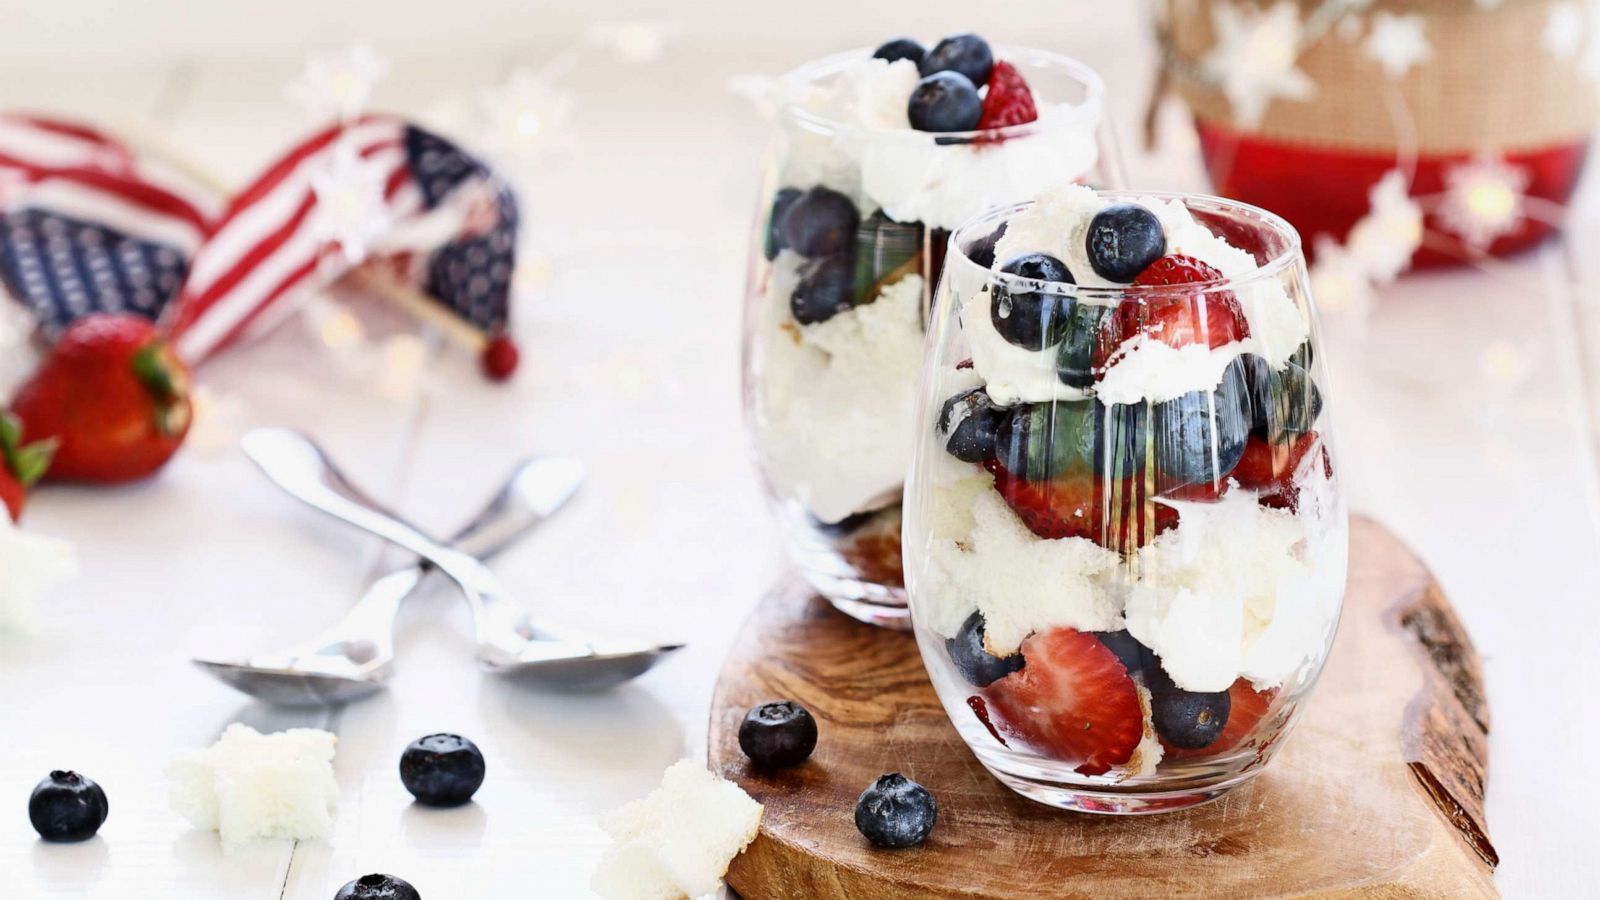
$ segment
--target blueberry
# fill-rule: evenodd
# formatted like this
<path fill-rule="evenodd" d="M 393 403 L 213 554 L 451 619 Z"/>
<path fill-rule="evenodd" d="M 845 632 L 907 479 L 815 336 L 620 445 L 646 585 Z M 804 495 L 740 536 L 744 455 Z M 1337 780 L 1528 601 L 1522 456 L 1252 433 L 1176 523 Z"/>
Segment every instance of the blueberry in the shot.
<path fill-rule="evenodd" d="M 1079 302 L 1074 304 L 1066 316 L 1062 339 L 1056 361 L 1058 379 L 1071 387 L 1088 388 L 1095 383 L 1094 361 L 1106 359 L 1115 348 L 1116 338 L 1115 320 L 1116 306 Z"/>
<path fill-rule="evenodd" d="M 1242 357 L 1248 374 L 1253 415 L 1251 425 L 1252 432 L 1263 439 L 1277 441 L 1285 435 L 1299 435 L 1311 430 L 1323 407 L 1320 392 L 1306 370 L 1293 362 L 1286 362 L 1281 370 L 1273 371 L 1265 359 L 1253 354 Z"/>
<path fill-rule="evenodd" d="M 949 436 L 946 445 L 947 451 L 958 459 L 972 463 L 982 463 L 995 457 L 997 431 L 1006 417 L 1006 412 L 994 404 L 983 387 L 978 387 L 953 396 L 942 407 L 938 424 L 939 431 Z"/>
<path fill-rule="evenodd" d="M 785 245 L 805 257 L 818 258 L 846 252 L 853 247 L 860 218 L 858 210 L 850 197 L 826 187 L 816 186 L 805 192 L 788 205 L 782 217 L 782 237 Z"/>
<path fill-rule="evenodd" d="M 995 249 L 999 239 L 1004 235 L 1006 228 L 1006 223 L 1002 222 L 992 233 L 971 243 L 966 249 L 967 256 L 974 262 L 985 269 L 992 269 L 995 261 Z"/>
<path fill-rule="evenodd" d="M 862 222 L 857 230 L 855 248 L 857 300 L 861 302 L 871 302 L 882 288 L 912 272 L 919 271 L 924 241 L 924 232 L 920 223 L 903 223 L 895 221 L 879 210 Z"/>
<path fill-rule="evenodd" d="M 1061 339 L 1074 300 L 1068 295 L 1039 290 L 1009 290 L 996 285 L 990 306 L 991 322 L 998 333 L 1011 344 L 1031 350 L 1041 350 L 1056 343 Z M 1041 253 L 1030 253 L 1012 258 L 1001 267 L 1001 272 L 1036 281 L 1061 284 L 1075 284 L 1075 280 L 1065 264 L 1054 257 Z"/>
<path fill-rule="evenodd" d="M 333 900 L 420 900 L 420 894 L 410 883 L 393 876 L 382 874 L 369 874 L 346 884 L 339 889 Z"/>
<path fill-rule="evenodd" d="M 75 842 L 87 840 L 95 835 L 108 816 L 109 806 L 105 791 L 93 781 L 74 772 L 57 770 L 52 772 L 33 789 L 28 808 L 30 822 L 43 840 L 54 842 Z"/>
<path fill-rule="evenodd" d="M 1086 249 L 1091 266 L 1102 277 L 1112 282 L 1131 283 L 1145 268 L 1166 254 L 1166 239 L 1160 222 L 1152 212 L 1143 206 L 1131 203 L 1121 203 L 1106 208 L 1092 218 L 1086 237 Z"/>
<path fill-rule="evenodd" d="M 776 194 L 770 211 L 764 249 L 766 259 L 771 260 L 775 259 L 779 252 L 789 246 L 782 226 L 785 215 L 791 206 L 802 196 L 802 192 L 797 188 L 790 187 L 782 189 Z"/>
<path fill-rule="evenodd" d="M 402 754 L 399 767 L 401 779 L 407 790 L 423 805 L 442 807 L 457 806 L 468 802 L 483 783 L 486 767 L 483 755 L 471 741 L 454 734 L 435 734 L 420 738 L 408 746 Z"/>
<path fill-rule="evenodd" d="M 1145 675 L 1151 695 L 1152 723 L 1159 735 L 1169 744 L 1184 749 L 1199 749 L 1214 743 L 1226 726 L 1231 709 L 1231 698 L 1228 691 L 1212 692 L 1193 692 L 1178 688 L 1160 665 L 1151 665 Z"/>
<path fill-rule="evenodd" d="M 1106 407 L 1093 400 L 1020 404 L 1010 410 L 996 431 L 995 457 L 1006 471 L 1033 482 L 1043 482 L 1071 474 L 1092 475 L 1099 443 L 1098 425 Z"/>
<path fill-rule="evenodd" d="M 1143 671 L 1150 656 L 1149 651 L 1125 630 L 1112 632 L 1102 632 L 1094 634 L 1102 644 L 1112 651 L 1122 663 L 1130 675 L 1137 675 Z"/>
<path fill-rule="evenodd" d="M 805 708 L 792 701 L 779 701 L 756 706 L 747 713 L 739 728 L 738 737 L 740 748 L 753 763 L 764 768 L 783 768 L 796 765 L 807 759 L 815 748 L 818 737 L 818 729 L 814 718 Z"/>
<path fill-rule="evenodd" d="M 1243 454 L 1252 416 L 1245 366 L 1241 359 L 1234 359 L 1227 368 L 1217 389 L 1190 392 L 1172 400 L 1153 404 L 1154 439 L 1156 460 L 1162 477 L 1161 489 L 1191 484 L 1220 482 L 1231 472 Z"/>
<path fill-rule="evenodd" d="M 966 681 L 977 687 L 986 687 L 1002 677 L 1022 669 L 1026 663 L 1020 652 L 1003 658 L 989 653 L 985 647 L 985 634 L 982 613 L 974 611 L 964 622 L 956 636 L 946 640 L 946 648 L 957 670 Z"/>
<path fill-rule="evenodd" d="M 853 306 L 855 287 L 855 263 L 850 254 L 842 254 L 814 261 L 803 270 L 801 280 L 791 295 L 790 302 L 791 313 L 797 322 L 804 325 L 820 323 Z"/>
<path fill-rule="evenodd" d="M 891 62 L 902 60 L 909 60 L 920 66 L 927 52 L 923 45 L 915 40 L 903 37 L 891 40 L 879 46 L 873 53 L 873 57 Z"/>
<path fill-rule="evenodd" d="M 987 42 L 975 34 L 966 33 L 944 38 L 920 61 L 920 73 L 925 76 L 940 72 L 952 71 L 962 74 L 975 86 L 987 85 L 994 62 L 992 51 Z"/>
<path fill-rule="evenodd" d="M 933 796 L 926 788 L 898 773 L 883 775 L 862 793 L 855 808 L 855 823 L 858 829 L 870 842 L 878 847 L 896 849 L 915 846 L 925 841 L 933 829 L 937 818 L 937 805 Z"/>
<path fill-rule="evenodd" d="M 941 133 L 970 131 L 976 128 L 982 116 L 983 101 L 973 83 L 965 76 L 955 72 L 938 72 L 921 79 L 913 90 L 908 101 L 907 111 L 911 126 L 918 131 Z"/>

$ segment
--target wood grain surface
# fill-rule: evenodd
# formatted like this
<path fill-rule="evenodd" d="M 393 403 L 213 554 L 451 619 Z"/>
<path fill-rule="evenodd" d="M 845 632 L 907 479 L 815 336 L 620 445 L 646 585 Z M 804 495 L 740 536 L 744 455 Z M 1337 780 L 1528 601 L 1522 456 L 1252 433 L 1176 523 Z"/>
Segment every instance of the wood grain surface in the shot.
<path fill-rule="evenodd" d="M 729 870 L 728 883 L 748 900 L 774 898 L 1278 896 L 1493 897 L 1496 857 L 1483 820 L 1488 715 L 1476 655 L 1430 573 L 1393 535 L 1370 519 L 1353 520 L 1350 582 L 1335 650 L 1296 730 L 1261 776 L 1215 802 L 1191 810 L 1143 817 L 1102 817 L 1058 811 L 1014 795 L 986 772 L 960 740 L 932 693 L 912 636 L 858 625 L 793 583 L 780 584 L 757 608 L 720 675 L 711 711 L 709 753 L 712 769 L 740 783 L 767 807 L 760 836 Z M 909 851 L 876 851 L 854 830 L 854 800 L 876 776 L 901 771 L 932 789 L 940 804 L 939 823 L 927 844 Z M 797 769 L 769 775 L 750 768 L 737 745 L 737 725 L 750 705 L 775 698 L 795 698 L 817 715 L 822 738 L 813 757 Z"/>

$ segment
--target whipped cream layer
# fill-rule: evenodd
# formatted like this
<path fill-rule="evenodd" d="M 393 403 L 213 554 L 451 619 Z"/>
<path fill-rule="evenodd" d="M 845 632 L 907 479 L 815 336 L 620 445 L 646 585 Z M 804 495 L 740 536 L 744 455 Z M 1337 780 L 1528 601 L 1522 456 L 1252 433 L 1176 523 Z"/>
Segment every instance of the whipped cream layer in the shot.
<path fill-rule="evenodd" d="M 920 275 L 911 274 L 885 287 L 874 302 L 854 307 L 818 324 L 798 325 L 789 313 L 788 300 L 798 281 L 803 259 L 787 250 L 776 260 L 756 339 L 764 344 L 757 430 L 771 485 L 781 496 L 795 498 L 818 520 L 830 524 L 857 513 L 896 504 L 914 444 L 915 387 L 924 338 L 920 315 L 925 282 Z"/>
<path fill-rule="evenodd" d="M 1108 404 L 1168 401 L 1191 391 L 1215 389 L 1231 361 L 1248 352 L 1263 356 L 1274 369 L 1281 368 L 1310 335 L 1309 317 L 1276 278 L 1261 278 L 1228 287 L 1237 298 L 1249 327 L 1250 337 L 1215 348 L 1197 345 L 1176 349 L 1141 334 L 1119 348 L 1095 387 L 1084 392 L 1060 384 L 1055 374 L 1055 347 L 1033 352 L 1011 345 L 994 329 L 989 313 L 991 300 L 988 288 L 975 293 L 964 302 L 959 319 L 974 362 L 985 381 L 999 390 L 990 394 L 1000 404 L 1077 399 L 1092 393 Z M 1042 251 L 1063 261 L 1081 287 L 1120 288 L 1096 274 L 1087 256 L 1086 237 L 1090 222 L 1099 211 L 1120 201 L 1102 197 L 1089 187 L 1071 184 L 1047 190 L 1032 206 L 1008 220 L 1005 233 L 996 244 L 995 268 L 1020 255 Z M 1245 279 L 1260 270 L 1253 257 L 1197 222 L 1181 201 L 1147 197 L 1134 200 L 1154 213 L 1165 230 L 1168 254 L 1181 254 L 1205 261 L 1230 279 Z"/>
<path fill-rule="evenodd" d="M 1050 104 L 1036 100 L 1038 119 L 1027 134 L 994 143 L 939 144 L 937 135 L 912 130 L 906 111 L 910 96 L 920 77 L 914 62 L 866 58 L 845 66 L 826 82 L 791 86 L 783 99 L 789 107 L 836 126 L 826 130 L 791 116 L 785 117 L 787 142 L 780 184 L 805 188 L 822 184 L 854 197 L 864 216 L 881 208 L 892 220 L 949 230 L 987 208 L 1038 195 L 1050 186 L 1088 174 L 1099 158 L 1096 130 L 1103 114 L 1098 102 Z"/>

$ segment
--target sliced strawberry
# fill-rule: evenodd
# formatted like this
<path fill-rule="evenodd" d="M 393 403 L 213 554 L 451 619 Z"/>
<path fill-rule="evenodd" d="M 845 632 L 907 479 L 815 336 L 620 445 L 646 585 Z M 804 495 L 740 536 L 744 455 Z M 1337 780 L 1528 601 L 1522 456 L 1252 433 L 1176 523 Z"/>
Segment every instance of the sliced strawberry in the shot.
<path fill-rule="evenodd" d="M 1273 443 L 1256 436 L 1249 437 L 1239 463 L 1232 472 L 1232 476 L 1243 487 L 1259 492 L 1261 503 L 1267 506 L 1292 510 L 1296 508 L 1298 497 L 1298 481 L 1302 476 L 1304 461 L 1314 448 L 1320 448 L 1320 437 L 1316 431 L 1297 436 L 1293 441 Z M 1326 466 L 1326 454 L 1322 455 Z"/>
<path fill-rule="evenodd" d="M 1033 96 L 1028 84 L 1014 65 L 1005 61 L 996 61 L 993 65 L 978 127 L 980 131 L 1033 122 L 1037 120 L 1038 116 Z"/>
<path fill-rule="evenodd" d="M 1029 636 L 1021 646 L 1025 667 L 996 681 L 985 690 L 994 727 L 1042 753 L 1076 765 L 1076 771 L 1085 775 L 1099 775 L 1128 762 L 1143 737 L 1143 713 L 1135 683 L 1118 657 L 1092 634 L 1064 628 L 1055 628 Z"/>
<path fill-rule="evenodd" d="M 1156 536 L 1178 525 L 1179 512 L 1171 506 L 1152 500 L 1147 495 L 1144 482 L 1136 477 L 1108 481 L 1094 476 L 1077 475 L 1046 481 L 1031 481 L 1012 474 L 996 461 L 986 465 L 994 475 L 996 489 L 1032 533 L 1047 539 L 1078 537 L 1092 540 L 1104 547 L 1129 552 L 1149 544 Z"/>
<path fill-rule="evenodd" d="M 1236 297 L 1230 290 L 1157 292 L 1121 303 L 1116 314 L 1116 330 L 1123 342 L 1144 332 L 1175 349 L 1201 342 L 1215 348 L 1250 336 L 1249 327 Z M 1155 261 L 1135 278 L 1135 286 L 1176 286 L 1220 282 L 1225 276 L 1203 261 L 1183 255 L 1168 255 Z"/>
<path fill-rule="evenodd" d="M 1191 759 L 1211 756 L 1234 748 L 1250 737 L 1259 722 L 1266 716 L 1277 693 L 1275 689 L 1262 692 L 1255 691 L 1247 679 L 1239 678 L 1229 688 L 1230 707 L 1228 720 L 1222 731 L 1210 745 L 1195 749 L 1184 749 L 1162 742 L 1166 759 Z"/>

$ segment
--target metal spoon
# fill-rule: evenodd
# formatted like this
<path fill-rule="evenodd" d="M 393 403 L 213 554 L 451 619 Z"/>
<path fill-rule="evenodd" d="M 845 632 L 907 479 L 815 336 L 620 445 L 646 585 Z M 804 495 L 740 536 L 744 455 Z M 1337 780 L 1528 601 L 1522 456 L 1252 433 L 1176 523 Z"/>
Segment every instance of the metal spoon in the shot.
<path fill-rule="evenodd" d="M 383 688 L 392 671 L 395 654 L 392 629 L 402 603 L 421 584 L 434 567 L 424 560 L 415 565 L 388 573 L 374 583 L 340 621 L 315 638 L 286 651 L 236 660 L 193 659 L 195 664 L 232 687 L 276 706 L 338 706 L 369 695 Z M 533 459 L 520 465 L 486 508 L 451 539 L 451 547 L 482 559 L 493 556 L 556 512 L 576 490 L 586 475 L 582 463 L 572 458 Z"/>
<path fill-rule="evenodd" d="M 302 434 L 284 428 L 263 428 L 247 433 L 242 441 L 245 452 L 278 485 L 305 503 L 417 554 L 453 580 L 466 598 L 473 614 L 478 657 L 490 671 L 524 676 L 561 687 L 596 688 L 613 686 L 642 674 L 666 655 L 684 646 L 680 643 L 662 644 L 632 640 L 601 640 L 533 625 L 527 610 L 506 594 L 497 577 L 472 555 L 443 546 L 363 494 L 331 462 L 316 444 Z"/>

